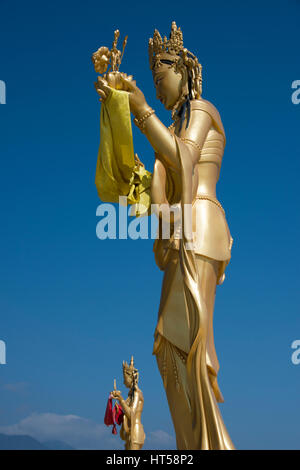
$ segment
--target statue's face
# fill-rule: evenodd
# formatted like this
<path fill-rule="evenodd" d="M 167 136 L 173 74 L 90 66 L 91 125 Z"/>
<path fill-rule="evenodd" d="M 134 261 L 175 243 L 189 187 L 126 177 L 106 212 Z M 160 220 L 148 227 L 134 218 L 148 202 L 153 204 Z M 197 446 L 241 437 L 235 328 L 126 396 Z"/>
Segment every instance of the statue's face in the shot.
<path fill-rule="evenodd" d="M 171 110 L 181 96 L 182 84 L 182 77 L 181 73 L 175 71 L 174 67 L 170 67 L 170 64 L 163 64 L 157 68 L 153 74 L 154 83 L 156 88 L 156 95 L 158 99 L 162 102 L 166 109 Z"/>
<path fill-rule="evenodd" d="M 123 376 L 124 380 L 124 384 L 127 388 L 131 388 L 132 387 L 133 379 L 131 374 L 127 372 L 124 372 Z"/>

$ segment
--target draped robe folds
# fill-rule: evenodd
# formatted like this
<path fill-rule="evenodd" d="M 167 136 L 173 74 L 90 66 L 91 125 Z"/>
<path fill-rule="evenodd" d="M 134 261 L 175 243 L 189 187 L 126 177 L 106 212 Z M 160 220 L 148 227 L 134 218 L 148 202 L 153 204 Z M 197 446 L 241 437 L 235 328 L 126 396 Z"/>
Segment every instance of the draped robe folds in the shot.
<path fill-rule="evenodd" d="M 152 176 L 150 172 L 145 169 L 143 165 L 135 162 L 129 102 L 128 93 L 121 90 L 116 90 L 112 88 L 109 96 L 105 102 L 101 105 L 100 126 L 100 142 L 96 170 L 95 182 L 100 199 L 104 202 L 119 202 L 119 196 L 127 196 L 127 204 L 135 204 L 135 215 L 143 215 L 147 214 L 150 204 L 150 186 Z"/>
<path fill-rule="evenodd" d="M 126 399 L 126 403 L 131 410 L 131 418 L 127 417 L 125 413 L 124 415 L 120 435 L 121 439 L 125 441 L 125 446 L 126 450 L 130 450 L 131 444 L 136 445 L 143 446 L 146 437 L 143 426 L 141 422 L 141 415 L 143 410 L 144 402 L 144 398 L 142 392 L 137 386 L 132 395 Z"/>
<path fill-rule="evenodd" d="M 193 196 L 190 190 L 192 186 L 192 171 L 186 163 L 189 158 L 185 144 L 174 134 L 181 167 L 181 189 L 182 236 L 179 242 L 179 251 L 174 250 L 167 240 L 156 239 L 154 246 L 157 264 L 165 271 L 153 352 L 156 356 L 159 368 L 164 384 L 176 434 L 178 449 L 226 450 L 235 449 L 222 418 L 217 402 L 224 401 L 217 383 L 218 362 L 214 348 L 212 322 L 210 326 L 208 307 L 212 316 L 213 305 L 208 306 L 201 292 L 201 282 L 200 275 L 212 272 L 222 265 L 222 273 L 229 261 L 213 260 L 195 253 L 193 248 L 192 219 L 186 216 L 184 205 L 193 203 Z M 205 267 L 206 273 L 199 272 L 200 267 Z M 220 272 L 215 272 L 216 280 L 220 277 Z"/>

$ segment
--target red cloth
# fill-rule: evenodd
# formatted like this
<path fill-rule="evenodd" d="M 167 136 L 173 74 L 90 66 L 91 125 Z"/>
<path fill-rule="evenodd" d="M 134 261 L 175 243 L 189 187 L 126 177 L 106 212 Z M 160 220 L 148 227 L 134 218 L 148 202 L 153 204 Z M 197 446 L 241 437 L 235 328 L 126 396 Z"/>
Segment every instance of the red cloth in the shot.
<path fill-rule="evenodd" d="M 108 426 L 113 425 L 112 433 L 117 435 L 117 431 L 116 424 L 121 425 L 123 421 L 123 417 L 124 413 L 122 407 L 117 402 L 113 408 L 112 405 L 112 398 L 113 397 L 109 396 L 106 409 L 104 420 L 104 423 Z"/>

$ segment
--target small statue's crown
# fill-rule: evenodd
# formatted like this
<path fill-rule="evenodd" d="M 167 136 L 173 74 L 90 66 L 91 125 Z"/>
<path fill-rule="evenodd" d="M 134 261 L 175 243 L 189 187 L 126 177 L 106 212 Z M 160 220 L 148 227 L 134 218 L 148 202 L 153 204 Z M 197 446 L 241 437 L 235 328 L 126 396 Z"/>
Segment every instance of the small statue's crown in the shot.
<path fill-rule="evenodd" d="M 130 365 L 125 361 L 123 361 L 123 371 L 125 372 L 129 372 L 133 373 L 137 372 L 137 370 L 134 366 L 134 359 L 132 355 Z"/>

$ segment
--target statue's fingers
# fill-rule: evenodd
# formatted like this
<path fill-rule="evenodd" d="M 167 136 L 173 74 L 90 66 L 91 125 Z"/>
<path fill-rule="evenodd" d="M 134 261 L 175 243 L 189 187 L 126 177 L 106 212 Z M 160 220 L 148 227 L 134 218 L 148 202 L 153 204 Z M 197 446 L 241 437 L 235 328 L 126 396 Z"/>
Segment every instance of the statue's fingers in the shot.
<path fill-rule="evenodd" d="M 98 93 L 101 99 L 101 101 L 105 101 L 107 97 L 105 93 L 106 92 L 101 91 L 103 90 L 97 89 L 97 93 Z"/>
<path fill-rule="evenodd" d="M 96 81 L 94 84 L 94 86 L 97 92 L 102 91 L 102 87 L 101 89 L 99 85 Z"/>
<path fill-rule="evenodd" d="M 98 82 L 97 84 L 99 88 L 107 94 L 107 97 L 111 92 L 112 90 L 110 86 L 108 85 L 106 80 L 102 80 L 101 78 L 100 81 L 98 76 Z"/>
<path fill-rule="evenodd" d="M 111 87 L 107 86 L 109 85 L 104 84 L 102 86 L 102 90 L 106 93 L 107 97 L 111 92 L 112 91 Z"/>
<path fill-rule="evenodd" d="M 134 80 L 130 80 L 127 78 L 125 78 L 121 76 L 121 79 L 122 81 L 125 86 L 126 88 L 127 86 L 127 91 L 134 91 L 136 87 L 136 84 Z"/>
<path fill-rule="evenodd" d="M 103 87 L 104 82 L 103 81 L 100 77 L 98 77 L 97 86 L 102 89 Z"/>
<path fill-rule="evenodd" d="M 103 77 L 98 77 L 98 82 L 97 82 L 99 86 L 99 87 L 104 88 L 105 86 L 109 86 L 108 85 L 107 79 L 106 81 Z"/>
<path fill-rule="evenodd" d="M 98 82 L 94 82 L 94 86 L 96 90 L 97 90 L 101 89 Z"/>

